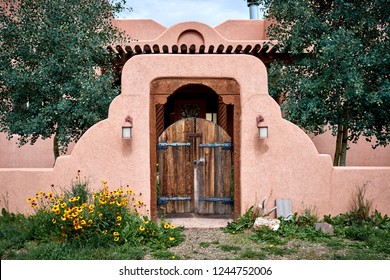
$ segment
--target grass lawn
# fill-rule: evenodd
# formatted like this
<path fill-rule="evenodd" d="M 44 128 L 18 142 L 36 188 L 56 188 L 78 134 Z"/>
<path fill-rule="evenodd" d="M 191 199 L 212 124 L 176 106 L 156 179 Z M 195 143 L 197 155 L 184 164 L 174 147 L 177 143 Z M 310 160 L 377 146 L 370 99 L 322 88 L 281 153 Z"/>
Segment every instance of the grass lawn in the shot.
<path fill-rule="evenodd" d="M 71 189 L 61 194 L 39 192 L 34 198 L 26 199 L 35 210 L 35 215 L 26 216 L 19 214 L 10 213 L 3 208 L 0 217 L 0 256 L 2 260 L 137 260 L 149 259 L 164 260 L 180 259 L 195 260 L 199 259 L 220 260 L 277 260 L 281 259 L 332 260 L 342 259 L 355 260 L 390 260 L 390 217 L 371 210 L 371 203 L 364 198 L 364 191 L 357 192 L 357 197 L 349 212 L 334 217 L 325 216 L 320 220 L 310 209 L 300 214 L 295 214 L 288 220 L 280 219 L 280 228 L 275 231 L 264 226 L 256 230 L 252 229 L 256 218 L 263 215 L 252 208 L 236 220 L 219 229 L 184 229 L 171 224 L 167 221 L 156 222 L 151 220 L 143 213 L 144 205 L 141 199 L 142 194 L 135 194 L 131 189 L 121 189 L 110 191 L 104 181 L 102 190 L 92 193 L 84 182 L 78 180 Z M 325 222 L 334 227 L 332 235 L 315 230 L 315 225 L 318 221 Z"/>
<path fill-rule="evenodd" d="M 247 228 L 238 231 L 234 230 L 233 225 L 218 229 L 177 229 L 184 238 L 173 246 L 157 246 L 149 244 L 142 245 L 130 242 L 119 244 L 112 242 L 87 242 L 59 241 L 49 236 L 40 239 L 34 229 L 31 219 L 21 215 L 7 214 L 0 217 L 0 251 L 1 259 L 18 260 L 22 259 L 47 260 L 132 260 L 152 259 L 163 260 L 172 259 L 195 260 L 202 259 L 235 260 L 336 260 L 340 259 L 357 260 L 377 260 L 390 259 L 390 222 L 388 218 L 376 213 L 369 220 L 360 224 L 346 225 L 347 215 L 332 218 L 335 230 L 335 234 L 333 236 L 316 231 L 312 225 L 297 225 L 297 217 L 294 221 L 282 222 L 279 231 L 273 231 L 265 228 L 259 231 Z"/>

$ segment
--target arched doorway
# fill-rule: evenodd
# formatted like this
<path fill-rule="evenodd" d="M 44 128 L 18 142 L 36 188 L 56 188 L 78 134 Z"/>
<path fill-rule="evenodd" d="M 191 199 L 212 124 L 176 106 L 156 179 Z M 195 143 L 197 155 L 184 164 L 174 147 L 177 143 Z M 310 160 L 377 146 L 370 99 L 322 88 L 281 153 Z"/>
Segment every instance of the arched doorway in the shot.
<path fill-rule="evenodd" d="M 151 82 L 150 125 L 151 139 L 151 205 L 152 217 L 156 218 L 159 208 L 158 203 L 170 201 L 169 208 L 174 212 L 180 213 L 189 212 L 208 214 L 219 213 L 227 213 L 231 211 L 231 204 L 235 205 L 233 214 L 238 215 L 240 207 L 239 158 L 240 153 L 239 132 L 240 107 L 239 86 L 235 79 L 223 78 L 161 78 Z M 181 195 L 174 194 L 171 187 L 165 186 L 164 193 L 159 193 L 160 183 L 156 178 L 157 173 L 161 172 L 160 160 L 165 156 L 161 156 L 157 150 L 159 142 L 163 144 L 159 148 L 166 148 L 161 154 L 172 148 L 178 153 L 182 152 L 183 157 L 187 156 L 186 163 L 179 164 L 175 163 L 178 169 L 187 166 L 187 185 L 191 183 L 193 192 L 186 192 L 180 187 Z M 214 158 L 226 158 L 226 151 L 229 151 L 229 173 L 221 172 L 221 168 L 214 165 Z M 200 153 L 204 154 L 207 149 L 207 154 L 213 158 L 213 162 L 206 169 L 212 165 L 211 172 L 207 171 L 202 167 Z M 212 188 L 217 185 L 217 192 L 212 191 L 203 183 L 206 187 L 202 189 L 197 187 L 203 179 L 199 174 L 209 175 L 213 175 L 208 178 L 208 182 L 213 181 Z M 162 134 L 178 121 L 177 127 L 185 127 L 184 122 L 189 126 L 191 131 L 183 131 L 184 138 L 173 138 L 178 134 L 177 128 L 171 128 L 161 139 Z M 199 128 L 210 130 L 212 137 L 200 140 L 204 132 L 198 130 Z M 213 183 L 223 180 L 230 183 L 225 183 L 224 192 L 218 194 L 219 183 Z M 185 152 L 185 148 L 188 143 L 192 144 L 191 153 Z M 230 192 L 230 186 L 234 186 L 234 191 Z M 219 138 L 223 133 L 225 138 Z M 181 160 L 179 155 L 175 160 Z M 217 165 L 222 162 L 217 159 Z M 228 194 L 226 185 L 229 185 Z M 186 172 L 184 169 L 178 172 Z M 173 155 L 171 150 L 168 154 Z M 167 134 L 171 134 L 167 139 Z"/>

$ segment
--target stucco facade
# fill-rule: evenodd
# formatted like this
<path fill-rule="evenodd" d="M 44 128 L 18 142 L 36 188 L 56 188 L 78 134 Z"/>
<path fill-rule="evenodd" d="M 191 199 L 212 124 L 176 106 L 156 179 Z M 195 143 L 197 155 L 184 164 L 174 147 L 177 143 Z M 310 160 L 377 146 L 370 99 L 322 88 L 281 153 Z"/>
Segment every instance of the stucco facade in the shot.
<path fill-rule="evenodd" d="M 390 167 L 355 167 L 333 168 L 330 155 L 320 154 L 310 138 L 300 128 L 283 118 L 279 106 L 268 93 L 267 71 L 265 65 L 259 57 L 269 58 L 271 49 L 260 53 L 266 38 L 253 38 L 242 32 L 253 24 L 264 31 L 265 23 L 260 21 L 249 23 L 243 20 L 242 27 L 231 28 L 242 23 L 227 22 L 218 27 L 212 28 L 200 23 L 183 23 L 167 29 L 151 21 L 134 21 L 122 24 L 134 38 L 128 47 L 116 48 L 122 60 L 122 93 L 111 102 L 107 119 L 96 124 L 86 132 L 68 155 L 59 157 L 53 168 L 0 168 L 1 194 L 8 197 L 9 210 L 16 212 L 29 212 L 29 205 L 24 201 L 39 191 L 50 191 L 52 185 L 59 187 L 67 186 L 78 172 L 90 179 L 92 187 L 99 188 L 101 180 L 105 180 L 113 188 L 129 185 L 137 192 L 141 192 L 150 214 L 155 216 L 157 208 L 155 180 L 157 121 L 155 106 L 166 104 L 168 97 L 187 84 L 208 88 L 220 97 L 223 104 L 233 106 L 233 121 L 235 179 L 234 202 L 236 214 L 240 214 L 267 196 L 270 205 L 278 198 L 291 198 L 294 213 L 313 206 L 319 215 L 340 213 L 348 210 L 349 200 L 356 187 L 368 183 L 367 194 L 379 211 L 390 214 Z M 131 140 L 122 140 L 121 131 L 124 120 L 129 114 L 133 119 L 133 136 Z M 268 122 L 269 138 L 259 139 L 256 118 L 261 114 Z M 168 92 L 153 89 L 158 80 L 170 85 Z M 233 52 L 240 45 L 244 45 L 237 54 L 226 52 L 230 45 Z M 234 81 L 234 90 L 222 84 Z M 180 52 L 171 46 L 180 44 Z M 235 31 L 241 37 L 234 40 Z M 140 40 L 144 31 L 147 39 Z M 141 54 L 133 50 L 142 49 Z M 153 52 L 146 45 L 152 45 Z M 164 46 L 170 46 L 166 52 Z M 154 28 L 146 28 L 148 24 Z M 259 36 L 256 31 L 253 36 Z"/>

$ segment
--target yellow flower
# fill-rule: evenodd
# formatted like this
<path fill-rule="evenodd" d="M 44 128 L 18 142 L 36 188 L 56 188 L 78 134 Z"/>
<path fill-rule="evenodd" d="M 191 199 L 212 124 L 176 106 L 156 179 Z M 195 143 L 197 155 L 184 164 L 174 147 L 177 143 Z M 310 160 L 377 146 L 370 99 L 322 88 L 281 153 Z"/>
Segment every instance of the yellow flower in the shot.
<path fill-rule="evenodd" d="M 175 259 L 175 256 L 172 256 L 172 259 Z"/>
<path fill-rule="evenodd" d="M 270 249 L 271 248 L 275 246 L 272 244 L 269 245 Z"/>
<path fill-rule="evenodd" d="M 100 218 L 101 217 L 104 215 L 101 213 L 98 214 Z"/>
<path fill-rule="evenodd" d="M 142 205 L 144 203 L 140 200 L 138 200 L 137 203 L 138 205 Z"/>
<path fill-rule="evenodd" d="M 170 228 L 170 226 L 167 222 L 166 224 L 165 222 L 164 227 L 166 229 Z"/>
<path fill-rule="evenodd" d="M 86 221 L 85 220 L 81 220 L 80 224 L 83 225 L 87 224 L 86 223 Z"/>
<path fill-rule="evenodd" d="M 149 220 L 144 220 L 144 224 L 148 224 L 149 222 Z"/>
<path fill-rule="evenodd" d="M 56 224 L 56 219 L 53 218 L 52 221 L 53 224 Z"/>
<path fill-rule="evenodd" d="M 171 229 L 175 229 L 175 226 L 173 225 L 170 226 Z"/>
<path fill-rule="evenodd" d="M 117 218 L 116 218 L 118 222 L 122 220 L 122 217 L 121 216 L 117 216 Z"/>
<path fill-rule="evenodd" d="M 141 226 L 139 228 L 140 231 L 144 231 L 145 229 L 145 227 Z"/>
<path fill-rule="evenodd" d="M 28 197 L 27 202 L 31 202 L 32 200 L 33 199 L 29 198 Z"/>
<path fill-rule="evenodd" d="M 107 230 L 103 230 L 102 233 L 102 234 L 106 235 L 104 234 L 107 234 L 108 231 Z"/>
<path fill-rule="evenodd" d="M 61 220 L 66 221 L 67 218 L 65 218 L 67 217 L 63 215 L 61 218 Z"/>
<path fill-rule="evenodd" d="M 74 229 L 75 227 L 75 231 L 76 230 L 82 229 L 82 226 L 78 224 L 76 225 L 75 225 Z"/>
<path fill-rule="evenodd" d="M 173 237 L 169 237 L 169 241 L 174 241 L 176 239 Z"/>
<path fill-rule="evenodd" d="M 107 201 L 102 198 L 100 198 L 99 201 L 100 204 L 104 204 L 103 205 L 107 203 Z"/>
<path fill-rule="evenodd" d="M 114 241 L 116 242 L 119 241 L 119 237 L 114 237 Z"/>
<path fill-rule="evenodd" d="M 65 202 L 61 204 L 61 208 L 65 208 L 67 205 Z"/>
<path fill-rule="evenodd" d="M 119 236 L 119 233 L 118 232 L 114 232 L 113 235 L 115 236 Z"/>

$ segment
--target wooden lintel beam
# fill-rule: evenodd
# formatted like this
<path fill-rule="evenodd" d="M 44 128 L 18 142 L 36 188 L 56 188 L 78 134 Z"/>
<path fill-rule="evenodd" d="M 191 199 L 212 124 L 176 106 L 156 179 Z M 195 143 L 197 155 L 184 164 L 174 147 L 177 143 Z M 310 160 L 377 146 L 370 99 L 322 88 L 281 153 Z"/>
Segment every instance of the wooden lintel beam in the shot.
<path fill-rule="evenodd" d="M 242 45 L 237 45 L 234 52 L 236 53 L 240 53 L 242 49 Z"/>
<path fill-rule="evenodd" d="M 122 55 L 125 51 L 123 50 L 122 46 L 118 45 L 116 47 L 117 52 Z"/>
<path fill-rule="evenodd" d="M 269 48 L 269 45 L 266 43 L 264 43 L 262 47 L 260 52 L 262 53 L 266 53 Z"/>
<path fill-rule="evenodd" d="M 252 46 L 251 45 L 247 45 L 244 50 L 244 53 L 247 53 L 245 54 L 249 53 L 252 48 Z"/>
<path fill-rule="evenodd" d="M 261 50 L 261 45 L 260 44 L 256 44 L 253 48 L 251 52 L 251 53 L 255 53 L 254 54 L 259 52 L 260 48 Z"/>
<path fill-rule="evenodd" d="M 144 48 L 145 53 L 150 54 L 152 52 L 151 49 L 150 45 L 146 44 L 145 43 Z"/>
<path fill-rule="evenodd" d="M 181 51 L 182 54 L 186 54 L 187 52 L 187 45 L 186 44 L 182 44 L 180 47 Z"/>
<path fill-rule="evenodd" d="M 160 53 L 160 49 L 158 45 L 156 44 L 154 44 L 153 47 L 153 52 L 156 53 Z"/>
<path fill-rule="evenodd" d="M 189 50 L 191 54 L 194 54 L 196 52 L 196 48 L 195 44 L 193 44 L 191 45 Z"/>
<path fill-rule="evenodd" d="M 220 44 L 217 49 L 217 53 L 221 54 L 222 53 L 224 49 L 224 45 L 222 44 Z"/>
<path fill-rule="evenodd" d="M 125 50 L 128 54 L 132 54 L 133 53 L 133 49 L 129 46 L 127 45 L 125 46 Z"/>
<path fill-rule="evenodd" d="M 134 48 L 137 54 L 141 54 L 143 52 L 140 46 L 138 45 L 137 44 Z"/>
<path fill-rule="evenodd" d="M 230 54 L 232 52 L 233 48 L 233 46 L 231 45 L 229 45 L 226 50 L 226 53 Z"/>

